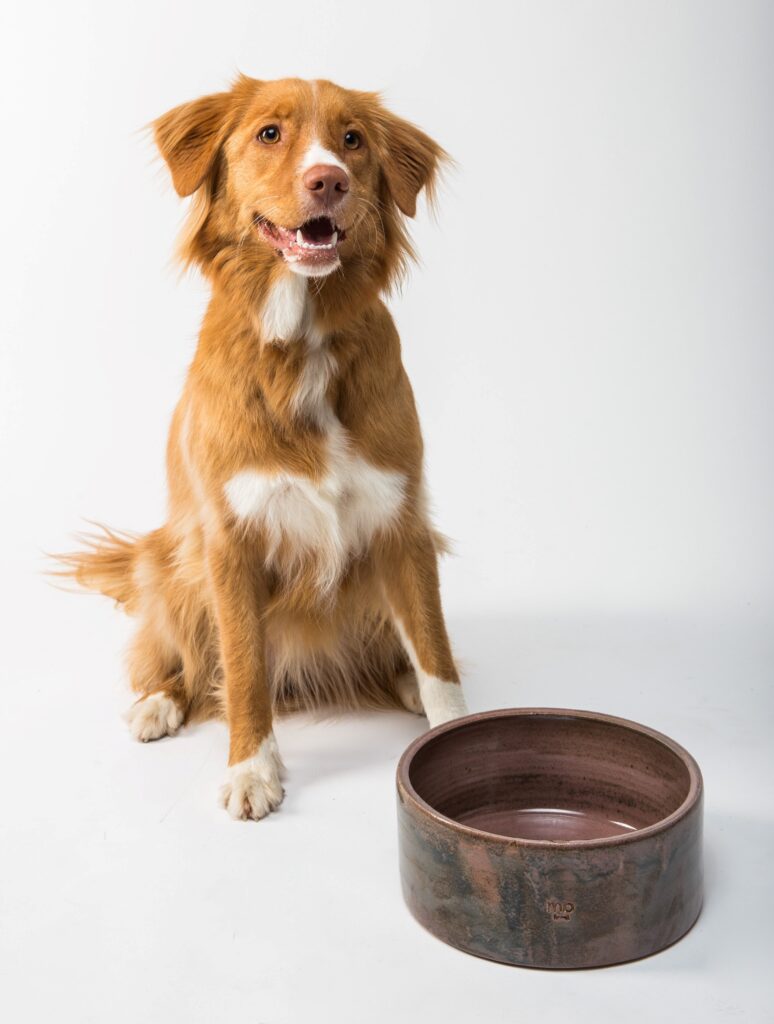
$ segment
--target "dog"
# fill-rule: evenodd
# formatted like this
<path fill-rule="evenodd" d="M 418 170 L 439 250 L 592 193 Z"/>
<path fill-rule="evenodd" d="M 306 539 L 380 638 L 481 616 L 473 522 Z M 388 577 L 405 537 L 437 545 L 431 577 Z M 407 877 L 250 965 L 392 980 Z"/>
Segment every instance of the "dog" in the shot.
<path fill-rule="evenodd" d="M 468 713 L 439 601 L 438 560 L 445 544 L 430 522 L 423 475 L 423 444 L 412 390 L 401 360 L 400 338 L 382 298 L 404 273 L 413 255 L 406 224 L 423 189 L 431 200 L 445 151 L 417 127 L 387 111 L 377 94 L 341 88 L 328 81 L 262 81 L 240 75 L 229 90 L 180 105 L 153 122 L 153 134 L 179 196 L 192 198 L 178 249 L 183 265 L 199 267 L 211 285 L 211 297 L 168 441 L 169 522 L 141 537 L 102 528 L 80 551 L 63 557 L 63 571 L 83 586 L 107 594 L 139 622 L 129 653 L 130 686 L 140 695 L 127 716 L 132 736 L 144 742 L 175 734 L 186 721 L 220 714 L 226 718 L 231 742 L 222 803 L 234 819 L 261 819 L 281 804 L 283 768 L 273 730 L 273 716 L 294 708 L 403 708 L 426 715 L 431 727 Z"/>

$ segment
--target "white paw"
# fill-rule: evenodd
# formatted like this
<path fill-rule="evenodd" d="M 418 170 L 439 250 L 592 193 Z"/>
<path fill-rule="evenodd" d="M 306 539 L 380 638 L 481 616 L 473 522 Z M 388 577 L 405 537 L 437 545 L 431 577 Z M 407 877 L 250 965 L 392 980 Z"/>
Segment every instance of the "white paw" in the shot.
<path fill-rule="evenodd" d="M 397 679 L 395 683 L 396 692 L 400 701 L 406 710 L 419 715 L 424 715 L 424 709 L 420 695 L 416 674 L 412 671 L 408 671 L 401 674 Z"/>
<path fill-rule="evenodd" d="M 230 767 L 228 780 L 221 790 L 221 802 L 234 820 L 260 819 L 278 807 L 284 796 L 281 780 L 284 769 L 273 733 L 270 733 L 262 742 L 256 754 Z"/>
<path fill-rule="evenodd" d="M 125 716 L 133 738 L 142 742 L 155 740 L 167 735 L 174 735 L 183 723 L 184 714 L 176 701 L 163 692 L 157 692 L 140 699 L 128 710 Z"/>
<path fill-rule="evenodd" d="M 467 708 L 461 685 L 457 683 L 440 680 L 426 675 L 420 678 L 419 689 L 423 706 L 431 728 L 468 714 Z"/>

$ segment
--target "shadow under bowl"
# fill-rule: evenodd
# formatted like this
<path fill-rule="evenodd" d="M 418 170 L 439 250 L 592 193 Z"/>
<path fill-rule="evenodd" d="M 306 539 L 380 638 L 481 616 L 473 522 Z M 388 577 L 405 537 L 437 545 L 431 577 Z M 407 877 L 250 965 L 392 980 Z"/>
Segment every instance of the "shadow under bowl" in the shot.
<path fill-rule="evenodd" d="M 474 954 L 505 963 L 547 968 L 597 967 L 644 957 L 673 943 L 689 930 L 700 912 L 702 897 L 702 778 L 697 764 L 685 750 L 663 734 L 626 720 L 590 712 L 559 709 L 505 709 L 464 717 L 431 730 L 412 743 L 400 759 L 397 775 L 401 879 L 405 901 L 417 920 L 443 941 Z"/>

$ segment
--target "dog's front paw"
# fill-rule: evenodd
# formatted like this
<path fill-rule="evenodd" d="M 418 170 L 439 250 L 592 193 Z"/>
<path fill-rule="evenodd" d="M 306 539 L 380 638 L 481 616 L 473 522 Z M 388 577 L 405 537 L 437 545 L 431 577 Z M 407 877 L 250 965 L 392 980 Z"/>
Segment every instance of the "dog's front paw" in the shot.
<path fill-rule="evenodd" d="M 277 808 L 283 799 L 284 793 L 281 782 L 284 769 L 273 733 L 270 733 L 262 742 L 257 752 L 249 758 L 230 766 L 228 779 L 221 791 L 221 802 L 234 820 L 258 820 Z"/>
<path fill-rule="evenodd" d="M 455 682 L 445 681 L 427 676 L 420 679 L 419 688 L 423 705 L 431 728 L 467 715 L 468 711 L 461 685 Z"/>

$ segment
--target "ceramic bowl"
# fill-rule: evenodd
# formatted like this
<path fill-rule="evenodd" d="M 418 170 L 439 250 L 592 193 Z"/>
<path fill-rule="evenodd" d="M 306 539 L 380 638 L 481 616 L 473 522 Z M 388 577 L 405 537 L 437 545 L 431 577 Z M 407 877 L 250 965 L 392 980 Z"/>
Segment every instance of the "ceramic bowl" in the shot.
<path fill-rule="evenodd" d="M 634 722 L 590 712 L 559 709 L 504 709 L 468 716 L 435 728 L 413 742 L 401 758 L 397 773 L 400 867 L 404 897 L 415 918 L 441 940 L 473 954 L 506 963 L 545 968 L 595 967 L 636 959 L 663 949 L 683 936 L 696 921 L 702 902 L 702 778 L 697 764 L 685 750 L 666 736 Z"/>

